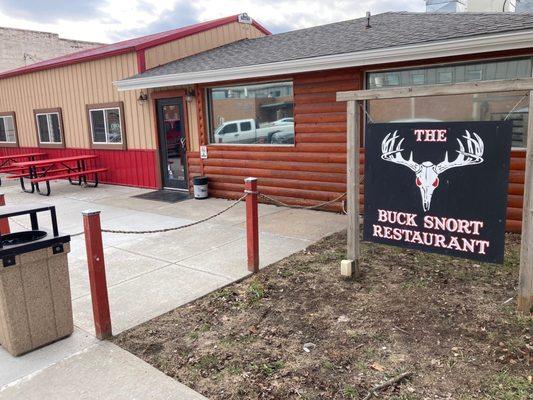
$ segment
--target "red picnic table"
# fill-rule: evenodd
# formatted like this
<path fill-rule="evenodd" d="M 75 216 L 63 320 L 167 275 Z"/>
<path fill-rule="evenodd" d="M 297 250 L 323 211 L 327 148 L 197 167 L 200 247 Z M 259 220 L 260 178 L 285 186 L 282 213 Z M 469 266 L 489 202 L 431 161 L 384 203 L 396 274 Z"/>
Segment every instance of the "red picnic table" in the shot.
<path fill-rule="evenodd" d="M 24 159 L 28 159 L 31 161 L 35 160 L 35 159 L 46 155 L 46 153 L 38 152 L 32 153 L 19 154 L 0 156 L 0 173 L 5 173 L 16 172 L 20 170 L 20 167 L 13 167 L 13 163 L 17 162 L 17 160 Z M 1 184 L 1 177 L 0 179 L 0 186 Z"/>
<path fill-rule="evenodd" d="M 86 162 L 93 161 L 99 157 L 95 155 L 82 155 L 78 156 L 73 156 L 50 159 L 23 161 L 25 162 L 16 162 L 11 165 L 22 169 L 21 173 L 8 176 L 9 179 L 20 179 L 21 189 L 26 192 L 33 193 L 36 189 L 39 194 L 49 196 L 51 191 L 50 186 L 50 180 L 61 179 L 68 179 L 71 184 L 87 187 L 96 187 L 98 184 L 98 174 L 107 171 L 107 168 L 87 168 Z M 44 193 L 40 192 L 39 182 L 45 182 L 48 190 Z M 94 177 L 92 186 L 87 184 L 87 178 L 92 173 Z M 31 190 L 26 189 L 23 179 L 28 179 L 31 185 Z M 73 178 L 77 179 L 77 182 L 73 182 Z"/>

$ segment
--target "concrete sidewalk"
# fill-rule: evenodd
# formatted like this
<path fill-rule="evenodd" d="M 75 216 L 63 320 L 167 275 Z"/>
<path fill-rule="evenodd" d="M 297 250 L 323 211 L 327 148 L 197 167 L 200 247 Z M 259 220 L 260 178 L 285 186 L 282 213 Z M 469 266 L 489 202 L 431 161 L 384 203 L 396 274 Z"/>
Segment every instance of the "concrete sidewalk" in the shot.
<path fill-rule="evenodd" d="M 246 268 L 245 218 L 244 204 L 239 204 L 226 213 L 206 223 L 176 231 L 147 235 L 104 234 L 104 250 L 114 335 L 189 302 L 248 275 Z M 60 231 L 71 234 L 82 231 L 82 211 L 88 209 L 101 210 L 101 220 L 103 228 L 133 230 L 158 229 L 184 225 L 213 214 L 226 207 L 231 203 L 222 199 L 188 200 L 176 203 L 167 203 L 133 197 L 149 190 L 103 185 L 95 189 L 76 187 L 63 182 L 53 183 L 52 195 L 48 198 L 34 194 L 22 193 L 18 185 L 2 186 L 7 204 L 36 203 L 54 204 L 57 210 Z M 83 382 L 83 378 L 77 376 L 84 367 L 72 367 L 66 360 L 91 360 L 87 354 L 105 352 L 112 348 L 113 344 L 97 345 L 95 340 L 87 271 L 84 236 L 72 238 L 69 265 L 76 332 L 72 337 L 22 357 L 14 359 L 0 348 L 0 387 L 10 385 L 8 389 L 0 392 L 0 398 L 25 398 L 21 394 L 32 393 L 26 387 L 46 383 L 47 379 L 41 380 L 36 377 L 56 373 L 69 380 Z M 345 217 L 337 214 L 303 210 L 295 210 L 260 204 L 260 250 L 261 268 L 304 248 L 324 236 L 343 229 L 346 223 Z M 24 229 L 30 222 L 23 217 L 17 217 L 11 224 L 12 231 Z M 154 376 L 167 377 L 151 367 L 144 366 Z M 110 368 L 110 378 L 122 372 L 120 368 Z M 91 391 L 87 391 L 85 398 L 91 398 Z"/>

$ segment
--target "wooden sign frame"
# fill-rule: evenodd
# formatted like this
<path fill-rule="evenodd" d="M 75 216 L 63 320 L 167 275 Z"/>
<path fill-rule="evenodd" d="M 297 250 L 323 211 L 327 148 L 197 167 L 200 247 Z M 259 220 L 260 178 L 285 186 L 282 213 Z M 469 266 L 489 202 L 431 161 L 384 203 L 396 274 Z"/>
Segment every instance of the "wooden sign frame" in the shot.
<path fill-rule="evenodd" d="M 363 101 L 368 100 L 458 95 L 518 91 L 529 91 L 529 100 L 528 139 L 527 144 L 521 243 L 518 300 L 518 310 L 526 314 L 533 313 L 533 195 L 533 78 L 523 78 L 519 79 L 484 81 L 452 84 L 426 85 L 395 88 L 361 90 L 341 92 L 337 92 L 337 101 L 347 101 L 347 205 L 348 221 L 347 244 L 347 260 L 343 260 L 343 265 L 351 263 L 351 275 L 360 275 L 360 217 L 359 213 L 360 139 L 360 107 Z"/>

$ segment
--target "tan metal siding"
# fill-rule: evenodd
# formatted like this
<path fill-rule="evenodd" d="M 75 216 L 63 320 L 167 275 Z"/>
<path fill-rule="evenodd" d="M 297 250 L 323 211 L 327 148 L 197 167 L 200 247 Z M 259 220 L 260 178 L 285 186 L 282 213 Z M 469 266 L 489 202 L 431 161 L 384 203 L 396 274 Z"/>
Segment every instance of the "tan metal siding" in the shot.
<path fill-rule="evenodd" d="M 190 145 L 189 147 L 190 151 L 196 152 L 199 151 L 200 144 L 199 139 L 200 134 L 197 115 L 197 108 L 195 102 L 192 102 L 187 105 L 188 130 L 188 137 Z"/>
<path fill-rule="evenodd" d="M 177 40 L 147 49 L 145 53 L 146 68 L 149 69 L 182 58 L 232 42 L 248 38 L 257 38 L 265 35 L 262 31 L 251 25 L 234 22 Z"/>
<path fill-rule="evenodd" d="M 63 116 L 64 138 L 67 148 L 89 148 L 88 121 L 85 105 L 90 104 L 105 103 L 122 101 L 124 105 L 125 129 L 129 149 L 152 149 L 156 147 L 151 116 L 152 111 L 148 101 L 140 106 L 136 101 L 141 91 L 119 92 L 113 87 L 113 81 L 137 74 L 137 61 L 135 52 L 96 60 L 17 76 L 0 80 L 0 111 L 15 111 L 20 147 L 34 147 L 38 145 L 33 114 L 34 109 L 61 107 Z"/>

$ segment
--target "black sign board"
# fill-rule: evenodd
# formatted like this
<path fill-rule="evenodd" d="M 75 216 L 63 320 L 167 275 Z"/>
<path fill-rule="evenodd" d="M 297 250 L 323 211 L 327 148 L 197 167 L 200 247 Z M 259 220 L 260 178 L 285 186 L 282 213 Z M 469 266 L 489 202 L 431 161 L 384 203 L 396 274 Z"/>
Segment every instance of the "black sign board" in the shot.
<path fill-rule="evenodd" d="M 365 140 L 364 240 L 495 263 L 503 263 L 512 123 L 508 122 L 453 122 L 375 123 L 367 126 Z"/>

